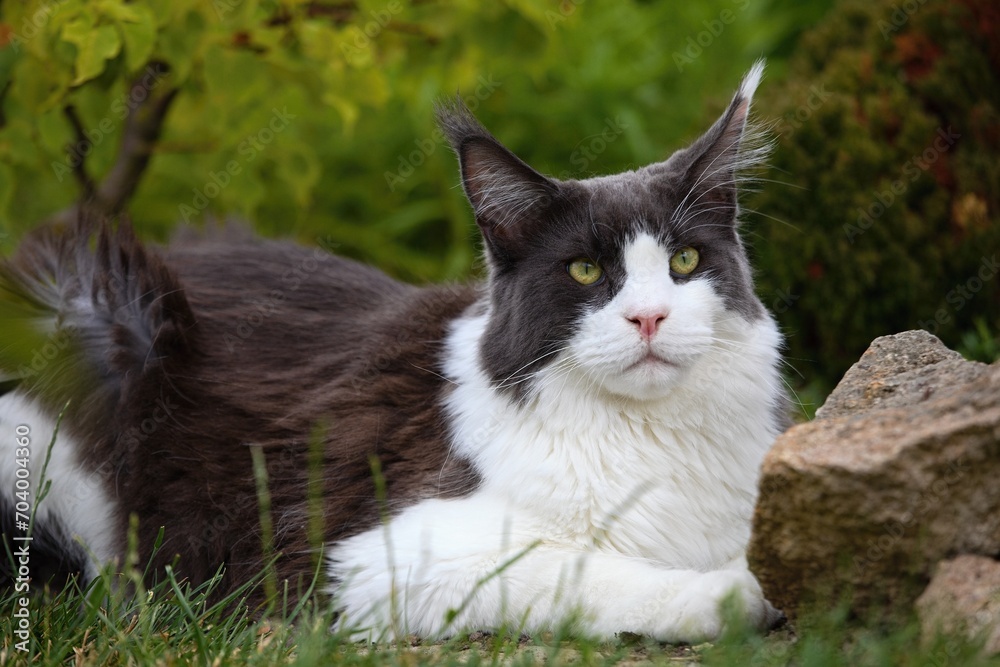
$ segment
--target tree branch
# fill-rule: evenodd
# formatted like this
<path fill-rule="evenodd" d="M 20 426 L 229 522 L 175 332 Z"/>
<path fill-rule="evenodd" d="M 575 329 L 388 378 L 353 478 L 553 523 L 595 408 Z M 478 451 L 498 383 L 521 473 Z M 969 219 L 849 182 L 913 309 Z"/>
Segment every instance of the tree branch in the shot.
<path fill-rule="evenodd" d="M 149 90 L 145 101 L 135 106 L 126 117 L 122 141 L 115 163 L 96 191 L 95 200 L 101 209 L 110 214 L 120 213 L 137 188 L 152 156 L 168 110 L 179 89 L 172 88 L 159 94 L 154 90 Z M 131 89 L 130 99 L 135 99 L 132 94 L 145 89 L 142 83 L 135 83 Z"/>
<path fill-rule="evenodd" d="M 90 152 L 86 150 L 93 144 L 87 136 L 81 120 L 75 107 L 71 104 L 66 106 L 63 110 L 74 131 L 75 142 L 66 147 L 69 163 L 72 167 L 72 172 L 83 192 L 82 198 L 91 199 L 96 191 L 96 186 L 86 170 L 85 163 L 85 154 Z"/>
<path fill-rule="evenodd" d="M 152 156 L 170 106 L 179 89 L 162 86 L 162 79 L 168 73 L 167 65 L 153 62 L 130 86 L 127 101 L 128 111 L 116 160 L 99 185 L 95 184 L 83 167 L 83 160 L 81 155 L 74 173 L 83 190 L 76 204 L 51 216 L 47 222 L 58 223 L 72 223 L 83 209 L 99 217 L 115 216 L 123 211 L 137 188 Z M 85 142 L 89 141 L 73 106 L 67 106 L 65 111 L 78 140 Z"/>

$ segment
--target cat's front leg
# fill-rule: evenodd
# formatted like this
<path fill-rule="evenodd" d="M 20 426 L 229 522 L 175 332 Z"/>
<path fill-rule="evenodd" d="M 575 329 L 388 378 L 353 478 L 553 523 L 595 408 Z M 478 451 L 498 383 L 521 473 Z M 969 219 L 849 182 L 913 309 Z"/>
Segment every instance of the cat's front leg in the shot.
<path fill-rule="evenodd" d="M 731 596 L 739 613 L 753 626 L 766 627 L 776 616 L 745 564 L 709 572 L 680 569 L 612 552 L 587 549 L 540 535 L 509 515 L 491 512 L 496 506 L 471 498 L 453 501 L 426 501 L 401 513 L 389 523 L 349 539 L 331 549 L 331 574 L 339 585 L 331 591 L 343 613 L 342 626 L 362 629 L 370 638 L 383 639 L 414 633 L 423 636 L 445 636 L 464 630 L 504 630 L 529 633 L 557 629 L 571 622 L 578 634 L 608 639 L 623 631 L 644 634 L 662 641 L 695 643 L 719 637 L 724 623 L 722 603 Z"/>
<path fill-rule="evenodd" d="M 722 634 L 726 620 L 741 618 L 747 625 L 762 630 L 774 626 L 783 616 L 764 598 L 759 584 L 748 569 L 727 569 L 706 572 L 685 572 L 683 585 L 676 588 L 670 586 L 660 587 L 651 598 L 626 615 L 622 625 L 634 626 L 641 632 L 663 641 L 695 644 L 716 639 Z"/>
<path fill-rule="evenodd" d="M 602 638 L 609 638 L 623 631 L 646 635 L 665 642 L 694 644 L 714 640 L 723 633 L 725 621 L 738 617 L 750 627 L 765 629 L 772 626 L 782 617 L 764 598 L 761 587 L 744 563 L 740 568 L 739 559 L 721 569 L 707 572 L 671 568 L 610 553 L 599 552 L 582 554 L 555 552 L 555 559 L 565 559 L 560 567 L 561 578 L 573 592 L 563 592 L 564 603 L 546 611 L 551 618 L 572 618 L 582 633 Z M 539 573 L 546 566 L 527 556 L 524 564 Z M 565 575 L 571 567 L 575 577 Z M 549 558 L 541 553 L 538 558 Z"/>

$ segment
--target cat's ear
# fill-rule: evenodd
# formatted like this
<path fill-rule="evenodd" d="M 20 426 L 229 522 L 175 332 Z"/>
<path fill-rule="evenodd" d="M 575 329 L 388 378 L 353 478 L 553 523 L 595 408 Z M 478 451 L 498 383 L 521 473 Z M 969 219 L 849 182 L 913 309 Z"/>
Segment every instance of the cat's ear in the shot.
<path fill-rule="evenodd" d="M 698 210 L 711 210 L 736 217 L 737 209 L 737 181 L 740 172 L 758 166 L 766 159 L 771 145 L 748 130 L 748 119 L 752 98 L 764 71 L 764 60 L 758 60 L 744 77 L 738 90 L 725 112 L 708 131 L 687 148 L 675 154 L 666 162 L 648 168 L 654 176 L 661 175 L 675 179 L 680 176 L 680 186 L 685 195 L 686 213 Z"/>
<path fill-rule="evenodd" d="M 459 159 L 464 190 L 474 210 L 476 220 L 492 250 L 507 254 L 516 254 L 517 248 L 527 239 L 535 225 L 543 221 L 545 213 L 558 193 L 558 185 L 533 169 L 505 147 L 482 126 L 459 98 L 452 106 L 437 106 L 438 121 Z"/>

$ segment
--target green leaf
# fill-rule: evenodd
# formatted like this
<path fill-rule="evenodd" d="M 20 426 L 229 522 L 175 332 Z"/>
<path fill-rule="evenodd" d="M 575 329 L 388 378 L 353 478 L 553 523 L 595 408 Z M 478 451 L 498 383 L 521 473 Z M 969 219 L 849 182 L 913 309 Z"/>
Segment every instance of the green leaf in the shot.
<path fill-rule="evenodd" d="M 345 128 L 345 132 L 349 132 L 353 128 L 359 117 L 360 111 L 357 105 L 347 98 L 330 91 L 322 96 L 322 101 L 326 104 L 334 108 L 340 115 Z"/>
<path fill-rule="evenodd" d="M 62 68 L 54 67 L 51 63 L 38 60 L 34 58 L 22 58 L 17 66 L 16 74 L 13 78 L 10 91 L 11 99 L 16 101 L 31 113 L 38 113 L 57 105 L 64 94 L 68 85 L 68 72 Z"/>
<path fill-rule="evenodd" d="M 290 145 L 291 146 L 275 155 L 275 162 L 278 167 L 278 175 L 289 187 L 297 204 L 304 207 L 309 204 L 312 190 L 320 175 L 320 163 L 305 144 Z"/>
<path fill-rule="evenodd" d="M 95 28 L 84 15 L 66 24 L 62 32 L 62 39 L 77 46 L 76 77 L 70 85 L 77 86 L 100 75 L 104 71 L 106 61 L 117 56 L 122 46 L 122 41 L 117 29 L 110 25 L 102 25 Z"/>
<path fill-rule="evenodd" d="M 194 11 L 190 11 L 178 17 L 175 21 L 164 27 L 159 36 L 156 46 L 156 57 L 169 64 L 173 80 L 179 83 L 185 81 L 190 74 L 196 60 L 200 60 L 201 54 L 199 43 L 205 31 L 205 17 Z"/>
<path fill-rule="evenodd" d="M 7 254 L 7 243 L 11 240 L 10 236 L 11 230 L 7 228 L 9 218 L 9 210 L 11 202 L 13 198 L 14 186 L 14 172 L 13 168 L 0 162 L 0 255 Z"/>
<path fill-rule="evenodd" d="M 13 48 L 0 48 L 0 89 L 5 88 L 10 81 L 12 72 L 19 55 Z M 0 30 L 2 30 L 3 26 L 0 26 Z"/>
<path fill-rule="evenodd" d="M 71 142 L 76 140 L 62 110 L 57 107 L 38 114 L 35 120 L 35 132 L 39 144 L 48 154 L 58 156 L 61 160 L 65 155 L 65 148 Z M 91 129 L 87 120 L 83 119 L 86 129 Z"/>
<path fill-rule="evenodd" d="M 156 28 L 153 14 L 148 7 L 141 5 L 130 5 L 128 14 L 123 13 L 117 21 L 117 26 L 121 32 L 125 47 L 125 64 L 128 72 L 134 72 L 140 69 L 149 59 L 154 49 L 156 38 Z"/>
<path fill-rule="evenodd" d="M 0 159 L 6 162 L 14 163 L 29 162 L 35 155 L 37 149 L 32 138 L 32 127 L 25 119 L 12 119 L 0 131 Z"/>
<path fill-rule="evenodd" d="M 204 63 L 204 76 L 209 92 L 219 99 L 231 99 L 234 104 L 245 105 L 260 95 L 267 93 L 266 78 L 261 76 L 261 64 L 259 58 L 250 52 L 233 49 L 214 44 L 206 52 Z"/>

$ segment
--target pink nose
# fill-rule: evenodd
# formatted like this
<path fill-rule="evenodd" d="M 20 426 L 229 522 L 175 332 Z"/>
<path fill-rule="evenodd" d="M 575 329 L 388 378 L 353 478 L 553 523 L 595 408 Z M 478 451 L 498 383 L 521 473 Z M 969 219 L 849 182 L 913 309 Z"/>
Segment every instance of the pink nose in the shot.
<path fill-rule="evenodd" d="M 637 326 L 641 336 L 646 339 L 651 339 L 656 333 L 661 322 L 667 318 L 666 312 L 657 312 L 655 313 L 649 313 L 637 314 L 627 317 L 628 320 Z"/>

